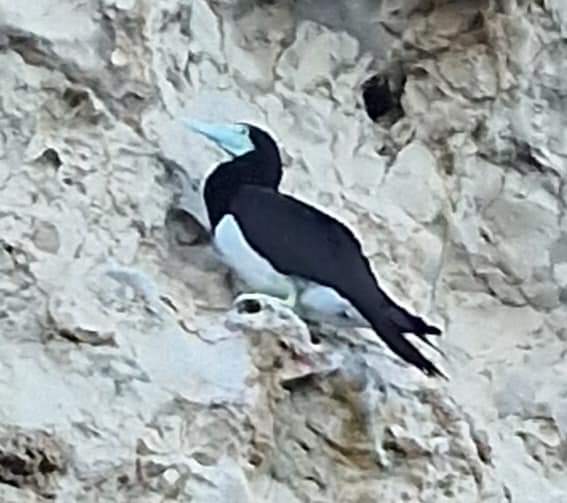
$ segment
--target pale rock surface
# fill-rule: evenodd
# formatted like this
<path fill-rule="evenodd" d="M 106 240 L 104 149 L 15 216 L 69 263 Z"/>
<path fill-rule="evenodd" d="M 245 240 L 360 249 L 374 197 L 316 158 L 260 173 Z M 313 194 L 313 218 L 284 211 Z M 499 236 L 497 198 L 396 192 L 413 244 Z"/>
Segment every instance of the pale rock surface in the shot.
<path fill-rule="evenodd" d="M 566 54 L 567 10 L 562 0 L 450 1 L 357 0 L 276 2 L 245 0 L 139 0 L 0 2 L 0 426 L 0 500 L 4 502 L 124 502 L 271 503 L 468 502 L 561 503 L 567 501 L 567 351 L 567 201 Z M 203 177 L 225 155 L 180 126 L 183 115 L 209 120 L 253 121 L 269 129 L 281 144 L 286 169 L 283 190 L 331 212 L 355 229 L 384 286 L 396 299 L 445 328 L 440 344 L 448 359 L 433 356 L 451 377 L 448 383 L 427 380 L 390 355 L 370 332 L 343 331 L 313 338 L 303 322 L 272 299 L 236 302 L 203 234 L 208 223 L 199 193 Z M 375 70 L 403 73 L 402 117 L 372 124 L 364 111 L 359 87 Z"/>

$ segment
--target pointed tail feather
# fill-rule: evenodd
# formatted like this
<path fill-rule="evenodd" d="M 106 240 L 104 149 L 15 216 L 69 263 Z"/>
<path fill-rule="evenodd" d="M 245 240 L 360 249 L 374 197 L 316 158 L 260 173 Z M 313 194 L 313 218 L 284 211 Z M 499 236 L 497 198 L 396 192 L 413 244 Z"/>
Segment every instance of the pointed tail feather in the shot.
<path fill-rule="evenodd" d="M 428 324 L 421 318 L 417 316 L 412 315 L 408 313 L 412 320 L 414 327 L 413 331 L 417 334 L 426 334 L 439 336 L 442 334 L 441 330 L 437 327 Z"/>
<path fill-rule="evenodd" d="M 428 339 L 426 334 L 416 333 L 414 334 L 422 341 L 426 344 L 433 349 L 444 358 L 446 359 L 446 354 L 439 347 L 434 344 Z"/>
<path fill-rule="evenodd" d="M 391 350 L 408 363 L 416 367 L 426 375 L 432 377 L 441 377 L 447 379 L 447 377 L 436 365 L 422 354 L 404 335 L 400 330 L 398 326 L 389 319 L 378 314 L 373 316 L 370 321 L 375 331 Z M 431 346 L 440 351 L 440 350 L 431 344 L 422 334 L 421 338 Z"/>
<path fill-rule="evenodd" d="M 435 326 L 429 325 L 420 317 L 411 314 L 405 309 L 397 304 L 391 299 L 384 295 L 385 300 L 390 305 L 387 309 L 389 312 L 389 316 L 403 331 L 418 334 L 441 335 L 441 330 Z"/>
<path fill-rule="evenodd" d="M 404 333 L 414 333 L 430 346 L 441 352 L 426 337 L 427 333 L 439 334 L 440 330 L 426 324 L 423 320 L 408 313 L 400 307 L 387 301 L 387 297 L 373 280 L 367 283 L 367 289 L 361 288 L 360 283 L 350 291 L 351 295 L 346 295 L 359 311 L 368 321 L 377 334 L 391 350 L 408 363 L 419 369 L 427 376 L 448 378 L 445 374 L 438 369 L 435 364 L 425 357 L 410 341 L 405 338 Z"/>
<path fill-rule="evenodd" d="M 388 314 L 387 315 L 399 328 L 402 333 L 414 333 L 417 337 L 444 357 L 446 357 L 442 350 L 432 343 L 427 337 L 427 335 L 441 335 L 441 330 L 438 328 L 427 324 L 423 319 L 408 312 L 400 306 L 393 304 L 388 310 L 387 308 Z"/>

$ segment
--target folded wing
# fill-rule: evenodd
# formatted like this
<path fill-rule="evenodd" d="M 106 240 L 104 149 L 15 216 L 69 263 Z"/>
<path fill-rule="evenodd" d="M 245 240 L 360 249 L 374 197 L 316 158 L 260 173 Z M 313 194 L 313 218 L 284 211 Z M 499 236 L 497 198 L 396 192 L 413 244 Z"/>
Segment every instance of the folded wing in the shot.
<path fill-rule="evenodd" d="M 387 346 L 405 361 L 415 366 L 429 376 L 444 375 L 404 337 L 404 333 L 413 332 L 428 343 L 425 334 L 440 335 L 440 330 L 427 324 L 420 318 L 411 314 L 392 300 L 380 287 L 372 272 L 368 259 L 363 254 L 359 241 L 347 227 L 330 216 L 294 198 L 260 187 L 244 186 L 233 199 L 230 208 L 250 245 L 257 252 L 268 259 L 275 269 L 284 274 L 306 279 L 334 289 L 353 304 L 368 321 Z"/>

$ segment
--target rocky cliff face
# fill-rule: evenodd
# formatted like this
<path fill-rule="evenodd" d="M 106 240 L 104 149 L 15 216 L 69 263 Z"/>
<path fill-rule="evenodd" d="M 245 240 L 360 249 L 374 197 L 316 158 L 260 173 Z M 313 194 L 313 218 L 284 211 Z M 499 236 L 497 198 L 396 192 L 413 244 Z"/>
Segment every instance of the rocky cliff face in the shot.
<path fill-rule="evenodd" d="M 291 502 L 567 502 L 567 363 L 567 269 L 566 172 L 567 8 L 562 0 L 425 1 L 421 0 L 300 1 L 204 0 L 45 0 L 30 2 L 0 1 L 0 496 L 1 502 L 190 501 L 197 503 Z M 179 126 L 183 115 L 206 119 L 251 120 L 272 130 L 282 147 L 286 169 L 283 190 L 335 214 L 357 231 L 386 289 L 402 303 L 444 327 L 442 343 L 449 384 L 426 379 L 391 356 L 371 333 L 349 331 L 314 339 L 300 320 L 269 299 L 252 312 L 234 304 L 224 273 L 189 213 L 204 221 L 197 184 L 223 155 Z M 401 95 L 400 109 L 373 123 L 364 111 L 361 86 L 375 71 L 386 76 Z"/>

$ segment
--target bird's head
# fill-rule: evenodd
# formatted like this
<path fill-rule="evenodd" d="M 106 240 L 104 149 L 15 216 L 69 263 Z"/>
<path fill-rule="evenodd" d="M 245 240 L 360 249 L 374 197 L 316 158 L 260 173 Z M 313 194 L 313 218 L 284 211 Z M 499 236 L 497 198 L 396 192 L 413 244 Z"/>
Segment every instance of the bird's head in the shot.
<path fill-rule="evenodd" d="M 232 161 L 220 165 L 231 171 L 239 170 L 240 181 L 261 186 L 277 189 L 282 177 L 282 165 L 280 153 L 277 145 L 273 138 L 263 129 L 248 123 L 212 123 L 184 118 L 183 124 L 191 130 L 204 136 L 213 142 L 234 158 Z"/>

